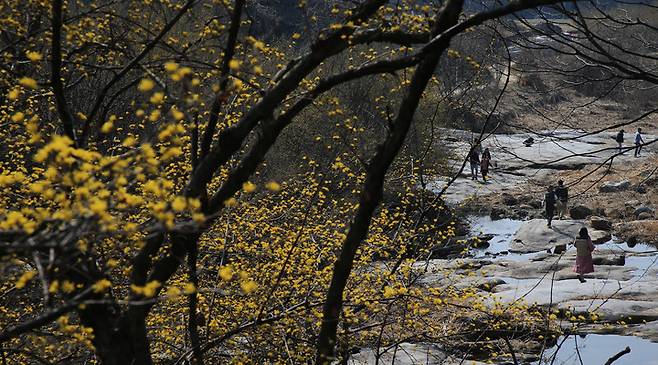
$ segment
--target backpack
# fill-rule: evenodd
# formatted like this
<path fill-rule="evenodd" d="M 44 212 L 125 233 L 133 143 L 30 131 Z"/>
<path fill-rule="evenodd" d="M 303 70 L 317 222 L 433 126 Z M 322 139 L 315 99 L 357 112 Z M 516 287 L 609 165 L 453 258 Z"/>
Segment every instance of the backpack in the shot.
<path fill-rule="evenodd" d="M 623 141 L 623 136 L 624 138 L 623 132 L 619 131 L 616 137 L 616 140 L 618 143 L 622 143 Z"/>
<path fill-rule="evenodd" d="M 552 192 L 547 192 L 545 195 L 545 203 L 547 207 L 551 207 L 555 205 L 556 201 L 556 198 L 554 193 Z"/>
<path fill-rule="evenodd" d="M 567 187 L 563 186 L 558 186 L 555 190 L 555 196 L 562 201 L 566 201 L 568 198 L 568 192 Z"/>
<path fill-rule="evenodd" d="M 475 150 L 473 150 L 470 155 L 469 157 L 469 161 L 472 163 L 480 163 L 480 160 L 478 152 Z"/>

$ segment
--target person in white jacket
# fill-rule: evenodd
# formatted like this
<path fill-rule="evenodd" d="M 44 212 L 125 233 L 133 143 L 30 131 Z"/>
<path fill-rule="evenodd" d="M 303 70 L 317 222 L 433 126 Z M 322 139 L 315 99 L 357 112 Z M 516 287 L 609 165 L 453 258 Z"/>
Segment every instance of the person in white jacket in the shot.
<path fill-rule="evenodd" d="M 634 143 L 635 141 L 635 151 L 634 155 L 636 158 L 641 156 L 640 155 L 642 147 L 642 144 L 644 144 L 644 141 L 641 134 L 643 129 L 639 128 L 638 128 L 636 133 L 635 136 Z"/>

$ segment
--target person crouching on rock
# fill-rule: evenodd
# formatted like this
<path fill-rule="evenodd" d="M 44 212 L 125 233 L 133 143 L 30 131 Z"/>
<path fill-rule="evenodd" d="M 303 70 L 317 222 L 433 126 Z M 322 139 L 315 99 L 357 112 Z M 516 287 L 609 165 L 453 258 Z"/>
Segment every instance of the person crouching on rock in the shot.
<path fill-rule="evenodd" d="M 573 271 L 577 273 L 579 281 L 582 283 L 587 282 L 582 275 L 589 273 L 594 272 L 592 253 L 595 248 L 589 235 L 586 227 L 582 227 L 574 241 L 574 245 L 576 248 L 576 262 Z"/>
<path fill-rule="evenodd" d="M 556 205 L 557 215 L 559 219 L 563 219 L 567 215 L 568 201 L 568 188 L 564 184 L 563 180 L 559 180 L 558 185 L 555 190 L 555 195 L 557 199 Z"/>
<path fill-rule="evenodd" d="M 554 192 L 554 188 L 551 184 L 548 188 L 546 193 L 545 193 L 543 205 L 544 205 L 547 222 L 547 227 L 551 228 L 553 218 L 555 211 L 556 201 L 556 197 Z"/>

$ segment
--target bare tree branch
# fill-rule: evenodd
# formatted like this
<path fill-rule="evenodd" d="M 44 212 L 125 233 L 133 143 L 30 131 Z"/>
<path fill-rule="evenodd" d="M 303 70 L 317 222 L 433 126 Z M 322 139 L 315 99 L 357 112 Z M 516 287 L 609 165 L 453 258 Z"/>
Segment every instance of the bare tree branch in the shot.
<path fill-rule="evenodd" d="M 52 5 L 52 30 L 51 53 L 51 84 L 55 98 L 56 105 L 61 123 L 65 133 L 76 145 L 78 143 L 73 124 L 73 119 L 67 105 L 62 79 L 61 69 L 62 67 L 62 51 L 61 47 L 62 29 L 62 14 L 63 0 L 53 0 Z"/>

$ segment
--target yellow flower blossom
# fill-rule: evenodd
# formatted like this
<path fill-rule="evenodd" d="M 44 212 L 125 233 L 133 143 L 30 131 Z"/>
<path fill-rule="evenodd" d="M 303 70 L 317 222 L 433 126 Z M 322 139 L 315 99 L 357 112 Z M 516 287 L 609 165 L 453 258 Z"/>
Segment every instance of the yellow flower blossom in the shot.
<path fill-rule="evenodd" d="M 18 88 L 14 88 L 10 90 L 7 96 L 8 99 L 11 100 L 16 100 L 19 98 L 20 94 L 20 89 Z"/>
<path fill-rule="evenodd" d="M 141 92 L 145 92 L 149 91 L 153 89 L 155 85 L 154 81 L 148 78 L 141 79 L 138 85 L 138 90 Z"/>
<path fill-rule="evenodd" d="M 108 133 L 112 130 L 114 126 L 112 121 L 107 121 L 102 125 L 101 130 L 102 133 Z"/>
<path fill-rule="evenodd" d="M 102 293 L 108 290 L 112 285 L 110 281 L 106 279 L 101 279 L 92 285 L 92 288 L 95 293 Z"/>
<path fill-rule="evenodd" d="M 161 115 L 161 111 L 157 109 L 151 112 L 149 116 L 149 120 L 152 122 L 155 122 L 159 120 Z"/>
<path fill-rule="evenodd" d="M 26 54 L 27 58 L 31 61 L 36 62 L 41 60 L 42 59 L 42 55 L 38 52 L 34 51 L 27 51 Z"/>
<path fill-rule="evenodd" d="M 166 293 L 168 297 L 173 298 L 179 297 L 181 295 L 181 291 L 180 288 L 173 286 L 169 288 Z"/>
<path fill-rule="evenodd" d="M 188 295 L 191 294 L 195 293 L 197 290 L 193 283 L 186 283 L 183 288 L 183 292 Z"/>
<path fill-rule="evenodd" d="M 31 78 L 27 77 L 24 77 L 19 80 L 19 83 L 23 86 L 27 88 L 34 89 L 36 89 L 38 85 L 37 86 L 37 81 Z"/>
<path fill-rule="evenodd" d="M 177 212 L 181 212 L 182 211 L 186 208 L 187 204 L 186 200 L 184 197 L 178 196 L 172 201 L 171 205 L 173 210 Z"/>
<path fill-rule="evenodd" d="M 175 120 L 178 121 L 182 120 L 185 116 L 185 114 L 174 107 L 174 108 L 171 109 L 171 113 Z"/>
<path fill-rule="evenodd" d="M 178 63 L 174 62 L 168 62 L 166 63 L 165 63 L 164 67 L 167 72 L 173 72 L 177 70 L 179 66 Z"/>
<path fill-rule="evenodd" d="M 155 92 L 151 97 L 149 100 L 151 104 L 162 104 L 164 101 L 164 93 L 162 92 Z"/>
<path fill-rule="evenodd" d="M 244 183 L 243 184 L 242 188 L 245 193 L 250 193 L 254 192 L 257 188 L 257 186 L 251 182 L 248 181 Z"/>
<path fill-rule="evenodd" d="M 65 280 L 62 284 L 61 286 L 62 290 L 66 293 L 72 293 L 75 289 L 75 284 L 67 280 Z"/>
<path fill-rule="evenodd" d="M 192 214 L 192 219 L 198 224 L 203 224 L 205 221 L 205 215 L 202 213 L 196 213 Z"/>
<path fill-rule="evenodd" d="M 16 289 L 21 289 L 25 287 L 29 281 L 33 279 L 36 276 L 37 272 L 35 271 L 25 271 L 17 281 L 15 285 Z"/>
<path fill-rule="evenodd" d="M 275 192 L 277 192 L 281 190 L 281 188 L 280 184 L 275 181 L 270 181 L 264 186 L 269 190 Z"/>
<path fill-rule="evenodd" d="M 247 294 L 254 292 L 258 287 L 258 285 L 255 281 L 251 280 L 246 280 L 248 281 L 243 281 L 240 285 L 243 292 Z"/>
<path fill-rule="evenodd" d="M 229 61 L 229 67 L 230 69 L 236 71 L 237 69 L 238 71 L 241 66 L 241 62 L 239 60 L 233 59 Z"/>
<path fill-rule="evenodd" d="M 231 280 L 231 279 L 233 276 L 233 271 L 231 267 L 229 266 L 224 266 L 219 270 L 219 274 L 221 279 L 226 281 Z"/>

